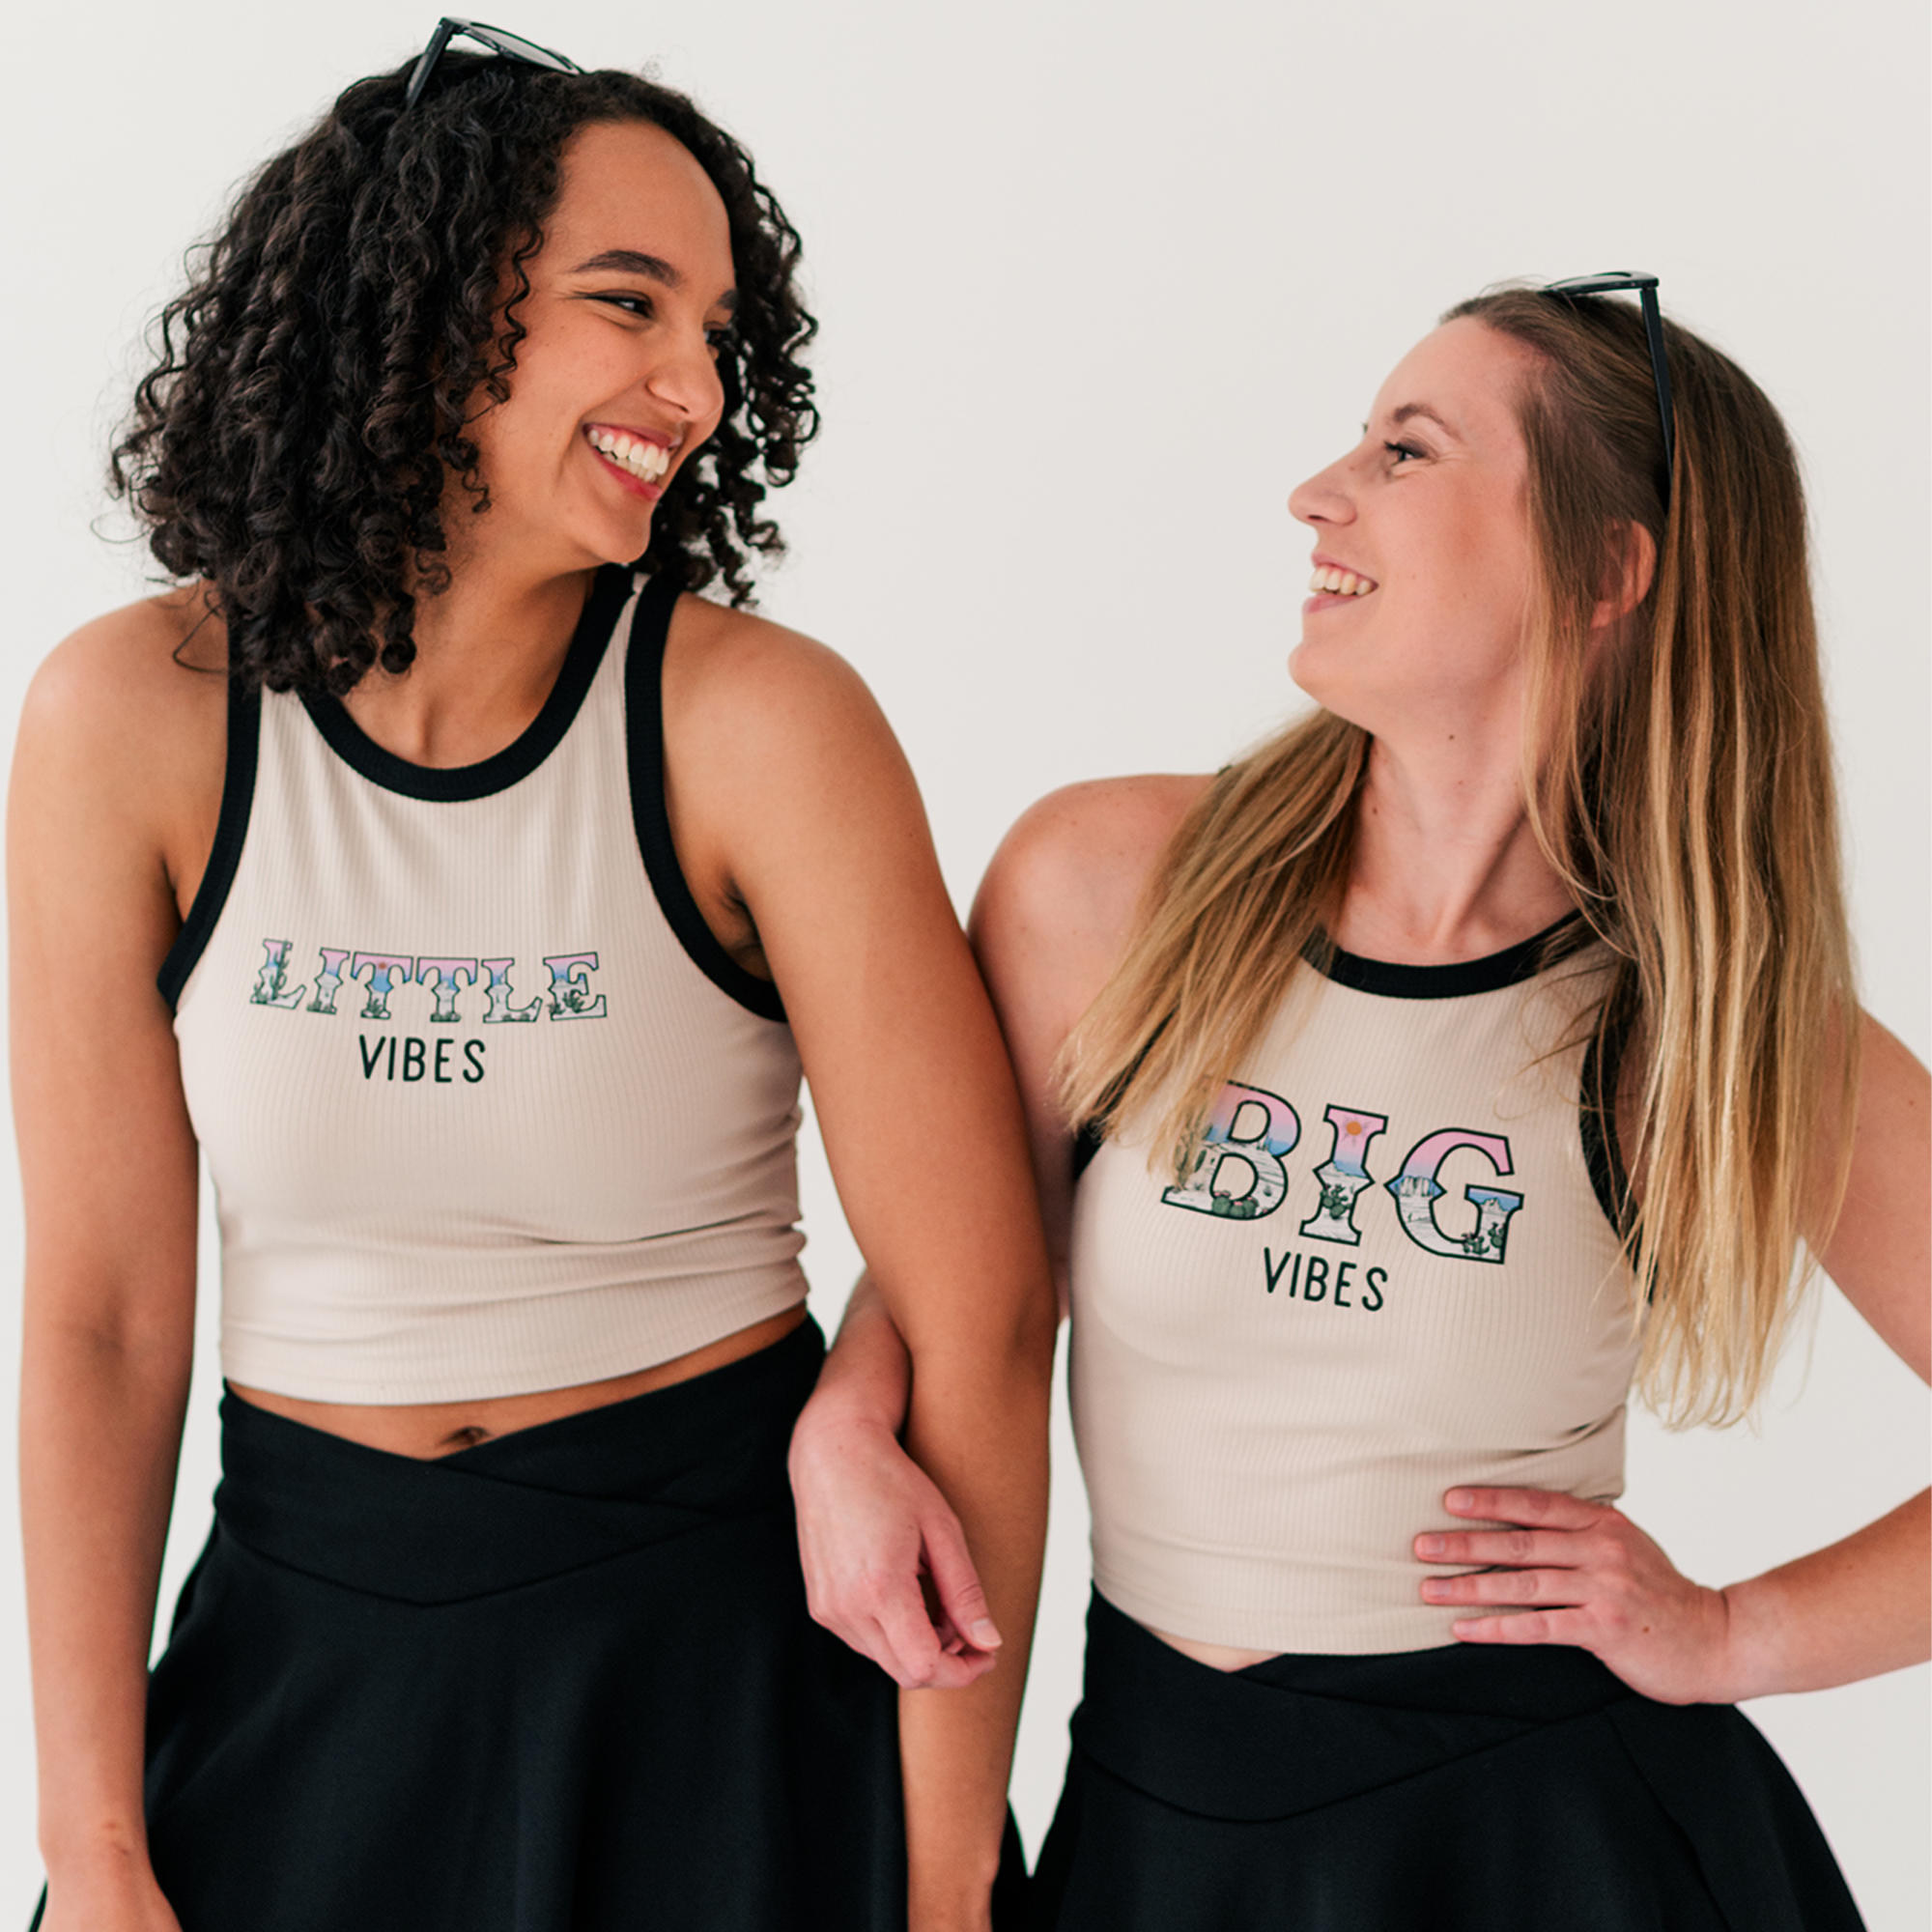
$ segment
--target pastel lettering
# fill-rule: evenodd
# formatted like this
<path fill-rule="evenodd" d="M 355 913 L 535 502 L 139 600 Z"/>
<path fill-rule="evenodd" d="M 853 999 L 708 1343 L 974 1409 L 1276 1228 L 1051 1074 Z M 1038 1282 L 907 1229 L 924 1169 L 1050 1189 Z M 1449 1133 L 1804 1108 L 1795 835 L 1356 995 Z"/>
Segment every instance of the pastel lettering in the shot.
<path fill-rule="evenodd" d="M 1385 1184 L 1396 1203 L 1401 1225 L 1412 1243 L 1434 1254 L 1497 1264 L 1504 1262 L 1509 1222 L 1524 1202 L 1520 1194 L 1485 1185 L 1465 1187 L 1463 1198 L 1476 1208 L 1476 1226 L 1469 1233 L 1453 1236 L 1443 1229 L 1437 1216 L 1437 1203 L 1446 1191 L 1436 1176 L 1451 1153 L 1465 1149 L 1481 1154 L 1500 1177 L 1514 1172 L 1507 1139 L 1461 1129 L 1445 1129 L 1425 1137 L 1409 1151 L 1398 1176 Z"/>
<path fill-rule="evenodd" d="M 1287 1179 L 1283 1158 L 1299 1142 L 1300 1122 L 1293 1106 L 1278 1094 L 1232 1081 L 1222 1088 L 1191 1164 L 1180 1184 L 1162 1191 L 1163 1204 L 1233 1220 L 1255 1220 L 1273 1212 L 1287 1196 Z"/>
<path fill-rule="evenodd" d="M 548 956 L 542 961 L 552 975 L 549 990 L 550 1017 L 554 1020 L 576 1020 L 606 1016 L 606 998 L 602 993 L 592 996 L 588 991 L 587 976 L 598 968 L 598 954 L 593 952 L 572 955 Z"/>

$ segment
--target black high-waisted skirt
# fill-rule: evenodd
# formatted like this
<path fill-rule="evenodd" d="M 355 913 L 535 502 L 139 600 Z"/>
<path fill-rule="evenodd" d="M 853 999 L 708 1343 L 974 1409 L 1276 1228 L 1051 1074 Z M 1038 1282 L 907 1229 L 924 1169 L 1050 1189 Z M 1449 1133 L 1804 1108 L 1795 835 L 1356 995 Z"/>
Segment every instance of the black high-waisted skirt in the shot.
<path fill-rule="evenodd" d="M 1182 1656 L 1095 1595 L 1090 1612 L 1084 1701 L 1074 1715 L 1067 1784 L 1037 1870 L 1031 1908 L 1038 1932 L 1854 1932 L 1862 1923 L 1817 1825 L 1783 1766 L 1751 1724 L 1730 1706 L 1667 1707 L 1634 1693 L 1589 1653 L 1563 1647 L 1456 1647 L 1382 1656 L 1284 1656 L 1243 1671 L 1223 1674 Z"/>
<path fill-rule="evenodd" d="M 155 1868 L 185 1932 L 902 1932 L 905 1877 L 894 1685 L 807 1615 L 784 1462 L 790 1430 L 823 1358 L 823 1338 L 810 1321 L 771 1348 L 701 1378 L 424 1462 L 370 1450 L 225 1398 L 215 1529 L 184 1592 L 150 1690 L 147 1804 Z"/>

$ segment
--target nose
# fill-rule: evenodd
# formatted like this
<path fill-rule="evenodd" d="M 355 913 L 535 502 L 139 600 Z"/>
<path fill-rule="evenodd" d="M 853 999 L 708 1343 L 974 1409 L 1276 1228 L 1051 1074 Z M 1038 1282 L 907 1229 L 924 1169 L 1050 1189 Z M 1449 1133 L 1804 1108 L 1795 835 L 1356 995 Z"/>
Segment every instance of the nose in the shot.
<path fill-rule="evenodd" d="M 1341 459 L 1297 486 L 1288 498 L 1288 507 L 1294 518 L 1308 525 L 1347 523 L 1352 519 L 1352 503 L 1345 486 L 1346 459 Z"/>
<path fill-rule="evenodd" d="M 693 329 L 664 343 L 662 353 L 645 378 L 645 387 L 655 400 L 673 409 L 707 434 L 724 409 L 724 389 L 710 342 L 702 329 Z"/>

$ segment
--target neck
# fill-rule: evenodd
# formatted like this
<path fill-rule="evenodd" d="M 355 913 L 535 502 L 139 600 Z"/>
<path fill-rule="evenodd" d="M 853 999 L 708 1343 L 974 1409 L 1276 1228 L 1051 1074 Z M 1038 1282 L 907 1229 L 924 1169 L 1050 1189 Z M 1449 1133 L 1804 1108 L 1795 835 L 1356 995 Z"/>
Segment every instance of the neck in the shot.
<path fill-rule="evenodd" d="M 1533 838 L 1523 801 L 1512 732 L 1497 747 L 1450 737 L 1419 750 L 1396 750 L 1379 737 L 1371 744 L 1368 773 L 1358 799 L 1353 862 L 1334 939 L 1346 952 L 1395 963 L 1435 964 L 1486 956 L 1540 932 L 1573 909 L 1574 900 Z"/>
<path fill-rule="evenodd" d="M 447 768 L 479 762 L 511 745 L 533 722 L 556 682 L 589 590 L 589 571 L 539 578 L 473 554 L 454 568 L 449 588 L 440 595 L 419 594 L 414 616 L 415 660 L 400 677 L 372 669 L 343 700 L 361 730 L 392 754 L 424 767 Z"/>

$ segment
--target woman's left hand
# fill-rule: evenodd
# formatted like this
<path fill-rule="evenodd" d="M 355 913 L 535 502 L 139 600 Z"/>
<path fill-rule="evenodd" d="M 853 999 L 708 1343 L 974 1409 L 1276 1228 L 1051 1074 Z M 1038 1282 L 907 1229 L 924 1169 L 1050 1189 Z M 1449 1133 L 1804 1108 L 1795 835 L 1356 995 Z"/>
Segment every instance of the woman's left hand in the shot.
<path fill-rule="evenodd" d="M 1468 1609 L 1452 1627 L 1457 1638 L 1470 1643 L 1572 1645 L 1591 1651 L 1623 1681 L 1641 1693 L 1667 1704 L 1732 1701 L 1739 1692 L 1727 1687 L 1731 1615 L 1725 1592 L 1696 1584 L 1681 1575 L 1655 1542 L 1614 1507 L 1542 1490 L 1467 1488 L 1448 1491 L 1443 1503 L 1451 1515 L 1514 1525 L 1508 1528 L 1425 1533 L 1414 1538 L 1413 1554 L 1427 1563 L 1488 1566 L 1464 1576 L 1425 1577 L 1419 1588 L 1426 1603 Z"/>

